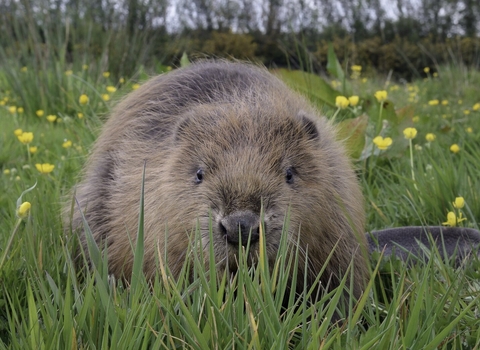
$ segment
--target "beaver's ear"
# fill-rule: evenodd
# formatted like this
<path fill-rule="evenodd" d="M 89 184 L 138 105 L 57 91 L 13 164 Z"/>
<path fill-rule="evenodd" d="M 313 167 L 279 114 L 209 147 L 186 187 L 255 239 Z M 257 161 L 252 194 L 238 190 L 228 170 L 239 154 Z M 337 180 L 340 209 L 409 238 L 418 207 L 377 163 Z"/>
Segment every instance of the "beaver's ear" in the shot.
<path fill-rule="evenodd" d="M 320 138 L 319 137 L 319 133 L 316 124 L 304 111 L 300 111 L 297 116 L 303 126 L 303 128 L 308 138 L 312 140 Z"/>

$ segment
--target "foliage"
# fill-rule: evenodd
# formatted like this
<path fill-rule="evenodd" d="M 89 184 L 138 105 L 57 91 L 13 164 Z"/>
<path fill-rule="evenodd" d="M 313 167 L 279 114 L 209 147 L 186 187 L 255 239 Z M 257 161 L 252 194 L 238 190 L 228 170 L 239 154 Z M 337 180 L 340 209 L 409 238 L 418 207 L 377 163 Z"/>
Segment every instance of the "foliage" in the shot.
<path fill-rule="evenodd" d="M 119 97 L 135 88 L 138 80 L 126 75 L 123 81 L 103 74 L 111 69 L 83 69 L 81 55 L 72 57 L 71 65 L 57 58 L 48 63 L 38 63 L 34 55 L 21 64 L 13 61 L 0 69 L 0 222 L 0 348 L 24 349 L 53 348 L 293 348 L 308 349 L 383 348 L 475 348 L 480 346 L 480 327 L 477 315 L 480 306 L 479 261 L 473 258 L 460 267 L 441 260 L 435 250 L 429 261 L 406 265 L 393 259 L 386 262 L 372 256 L 371 276 L 366 293 L 358 303 L 352 300 L 345 309 L 337 301 L 346 285 L 310 304 L 309 290 L 288 294 L 289 280 L 284 272 L 295 266 L 296 260 L 285 255 L 286 241 L 282 242 L 276 264 L 272 266 L 261 260 L 257 266 L 250 268 L 239 253 L 240 270 L 232 276 L 216 272 L 212 262 L 204 267 L 202 255 L 194 249 L 179 279 L 173 279 L 167 267 L 158 262 L 158 274 L 150 285 L 140 273 L 129 283 L 108 277 L 106 257 L 91 243 L 88 251 L 95 259 L 91 270 L 75 270 L 73 255 L 78 245 L 77 238 L 61 227 L 60 206 L 67 199 L 107 112 Z M 274 71 L 293 87 L 313 101 L 316 107 L 336 123 L 345 142 L 352 142 L 350 147 L 366 199 L 368 230 L 397 226 L 444 223 L 450 211 L 466 219 L 456 224 L 478 229 L 480 214 L 480 103 L 477 90 L 480 74 L 461 65 L 438 66 L 425 73 L 426 78 L 409 83 L 398 83 L 378 75 L 365 76 L 363 71 L 344 64 L 336 67 L 336 75 L 330 81 L 302 72 Z M 373 141 L 376 135 L 392 138 L 392 144 L 382 151 Z M 340 315 L 349 310 L 348 317 L 335 325 L 330 322 L 338 305 Z M 349 93 L 348 107 L 337 107 L 336 97 Z M 135 256 L 137 271 L 141 265 L 142 247 L 138 244 Z M 352 90 L 346 90 L 338 78 L 343 76 Z M 458 208 L 456 197 L 464 197 L 464 208 Z M 18 206 L 20 202 L 30 202 L 29 210 Z M 456 154 L 449 150 L 454 143 L 460 148 Z M 417 135 L 410 129 L 405 139 L 404 129 L 414 127 Z M 194 272 L 191 280 L 187 274 L 191 266 Z M 140 68 L 137 77 L 147 78 Z M 138 235 L 143 233 L 140 219 Z M 158 72 L 168 69 L 158 65 Z"/>

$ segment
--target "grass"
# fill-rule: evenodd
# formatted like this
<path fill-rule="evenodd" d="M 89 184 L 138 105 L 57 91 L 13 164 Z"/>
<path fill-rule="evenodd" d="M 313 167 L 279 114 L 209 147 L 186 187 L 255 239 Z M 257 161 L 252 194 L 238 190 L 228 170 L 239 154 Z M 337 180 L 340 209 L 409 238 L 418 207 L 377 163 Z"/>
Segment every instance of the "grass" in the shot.
<path fill-rule="evenodd" d="M 75 237 L 63 232 L 60 215 L 61 204 L 78 178 L 90 149 L 111 106 L 147 75 L 142 71 L 131 79 L 116 82 L 95 67 L 84 69 L 80 63 L 73 65 L 73 71 L 65 62 L 53 61 L 41 69 L 12 62 L 0 69 L 0 169 L 0 257 L 7 257 L 0 269 L 0 348 L 26 349 L 79 348 L 181 348 L 204 349 L 246 348 L 353 349 L 389 349 L 480 348 L 479 292 L 480 262 L 473 259 L 459 269 L 434 257 L 427 262 L 408 267 L 396 260 L 380 261 L 372 256 L 370 288 L 357 305 L 350 301 L 347 319 L 335 325 L 331 323 L 342 289 L 325 296 L 315 304 L 307 303 L 309 290 L 297 298 L 288 293 L 289 282 L 282 273 L 297 261 L 284 255 L 285 245 L 280 249 L 276 267 L 268 267 L 262 259 L 257 267 L 249 268 L 240 254 L 238 273 L 232 278 L 217 273 L 212 262 L 205 268 L 201 255 L 193 258 L 195 282 L 190 282 L 185 273 L 176 281 L 172 278 L 167 266 L 159 265 L 155 281 L 150 285 L 139 272 L 129 285 L 108 277 L 104 258 L 98 257 L 92 270 L 79 274 L 72 263 L 72 253 L 78 243 Z M 354 121 L 363 126 L 350 143 L 366 199 L 368 230 L 419 224 L 440 225 L 450 211 L 467 219 L 458 225 L 478 228 L 480 208 L 480 105 L 477 110 L 480 73 L 464 67 L 446 66 L 437 68 L 439 75 L 407 84 L 396 84 L 375 76 L 348 80 L 350 94 L 360 95 L 360 107 L 337 110 L 333 100 L 322 111 L 347 127 Z M 379 133 L 394 140 L 391 146 L 383 152 L 372 145 L 380 108 L 390 124 Z M 21 197 L 32 204 L 30 215 L 21 221 L 16 217 L 17 198 L 36 183 L 35 188 Z M 22 144 L 14 134 L 15 129 L 33 133 L 34 139 L 28 145 Z M 284 73 L 284 79 L 295 85 L 312 76 Z M 418 132 L 411 145 L 401 133 L 405 127 L 415 127 Z M 388 91 L 388 105 L 380 105 L 373 96 L 376 90 Z M 52 172 L 43 174 L 37 170 L 36 163 L 55 165 Z M 455 209 L 452 204 L 459 195 L 465 198 L 464 209 Z M 141 266 L 142 248 L 137 246 L 136 267 Z M 345 92 L 328 87 L 332 99 Z M 430 142 L 425 140 L 426 133 L 435 133 L 436 139 Z M 81 93 L 89 97 L 88 104 L 79 103 Z M 454 143 L 461 149 L 457 154 L 449 150 Z M 47 121 L 47 115 L 56 115 L 56 121 Z M 45 111 L 42 117 L 37 116 L 38 109 Z M 161 66 L 155 73 L 167 70 Z M 317 92 L 308 95 L 315 100 Z M 10 238 L 13 244 L 5 250 Z M 329 101 L 313 101 L 319 105 Z"/>

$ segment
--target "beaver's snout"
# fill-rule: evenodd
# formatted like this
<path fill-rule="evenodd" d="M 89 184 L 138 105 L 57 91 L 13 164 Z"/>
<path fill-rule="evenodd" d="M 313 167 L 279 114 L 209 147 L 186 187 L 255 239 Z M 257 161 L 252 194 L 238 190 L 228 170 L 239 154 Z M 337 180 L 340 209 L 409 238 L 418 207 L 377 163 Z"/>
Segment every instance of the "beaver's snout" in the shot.
<path fill-rule="evenodd" d="M 247 245 L 250 238 L 250 245 L 258 241 L 260 233 L 260 219 L 258 215 L 250 211 L 237 211 L 221 219 L 219 223 L 219 228 L 220 232 L 229 244 L 237 245 L 241 242 L 243 246 Z"/>

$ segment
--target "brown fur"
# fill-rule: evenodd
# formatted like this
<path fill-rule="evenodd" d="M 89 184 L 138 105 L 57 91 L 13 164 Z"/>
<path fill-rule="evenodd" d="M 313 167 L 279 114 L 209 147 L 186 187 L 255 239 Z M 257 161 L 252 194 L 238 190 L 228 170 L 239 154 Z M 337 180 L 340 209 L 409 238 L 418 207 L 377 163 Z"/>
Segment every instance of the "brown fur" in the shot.
<path fill-rule="evenodd" d="M 239 247 L 227 242 L 219 227 L 225 218 L 237 214 L 259 215 L 262 203 L 265 214 L 265 237 L 268 259 L 275 260 L 285 215 L 289 211 L 288 239 L 292 242 L 299 240 L 301 252 L 308 252 L 308 282 L 316 278 L 331 251 L 337 246 L 322 278 L 322 283 L 336 286 L 353 259 L 354 265 L 354 294 L 357 298 L 361 293 L 366 275 L 364 224 L 363 199 L 353 171 L 341 145 L 334 140 L 335 134 L 332 126 L 315 112 L 303 98 L 289 90 L 282 82 L 265 70 L 246 64 L 219 62 L 202 62 L 152 79 L 133 92 L 116 107 L 107 121 L 90 157 L 83 180 L 76 188 L 76 195 L 97 242 L 108 244 L 109 270 L 117 277 L 131 275 L 133 259 L 132 246 L 137 230 L 143 165 L 146 161 L 145 200 L 145 273 L 150 277 L 154 276 L 158 249 L 163 252 L 167 246 L 167 265 L 177 276 L 186 257 L 192 230 L 198 221 L 205 253 L 209 251 L 209 220 L 213 220 L 213 244 L 216 260 L 220 269 L 234 260 Z M 82 245 L 87 248 L 78 209 L 73 214 L 72 229 L 80 231 Z M 250 254 L 255 257 L 259 245 L 253 242 Z M 201 169 L 204 180 L 198 181 L 196 174 Z M 285 181 L 288 170 L 294 181 Z"/>

